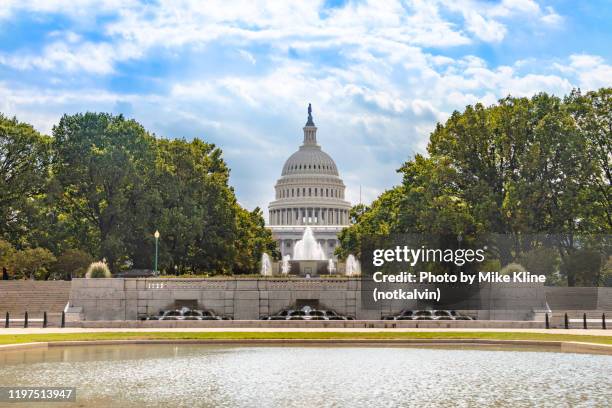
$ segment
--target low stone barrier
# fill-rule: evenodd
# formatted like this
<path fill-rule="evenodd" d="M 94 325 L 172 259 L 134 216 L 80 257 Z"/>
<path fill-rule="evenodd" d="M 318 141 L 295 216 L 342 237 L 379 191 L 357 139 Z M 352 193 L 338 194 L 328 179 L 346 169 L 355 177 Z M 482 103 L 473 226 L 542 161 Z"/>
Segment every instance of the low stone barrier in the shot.
<path fill-rule="evenodd" d="M 239 320 L 258 320 L 261 316 L 272 315 L 286 308 L 301 304 L 309 304 L 361 320 L 378 320 L 397 313 L 404 309 L 422 310 L 426 306 L 416 301 L 398 301 L 384 308 L 368 309 L 362 307 L 361 278 L 315 279 L 291 278 L 232 278 L 184 279 L 145 278 L 85 279 L 73 279 L 70 293 L 70 309 L 66 320 L 80 319 L 88 321 L 136 320 L 145 316 L 158 315 L 161 310 L 173 309 L 182 305 L 210 310 L 216 314 Z M 490 309 L 460 308 L 463 312 L 481 321 L 522 321 L 537 320 L 543 325 L 543 314 L 547 309 L 547 303 L 557 314 L 566 304 L 591 305 L 593 310 L 603 310 L 612 305 L 612 288 L 548 288 L 541 285 L 483 286 L 481 294 Z M 453 321 L 401 321 L 409 327 L 430 327 L 443 327 L 448 324 L 468 325 L 476 323 Z M 478 305 L 478 299 L 475 299 L 474 306 Z M 532 305 L 539 305 L 535 310 Z"/>
<path fill-rule="evenodd" d="M 545 328 L 543 323 L 534 321 L 502 321 L 488 320 L 456 321 L 414 321 L 366 320 L 326 321 L 300 321 L 296 320 L 282 321 L 244 320 L 197 321 L 193 320 L 185 321 L 133 321 L 84 321 L 67 323 L 67 327 L 91 328 L 204 328 L 234 328 L 238 329 L 263 328 L 296 328 L 300 329 L 319 328 L 333 329 L 344 328 L 384 329 L 419 328 L 443 329 L 476 328 L 539 329 Z"/>

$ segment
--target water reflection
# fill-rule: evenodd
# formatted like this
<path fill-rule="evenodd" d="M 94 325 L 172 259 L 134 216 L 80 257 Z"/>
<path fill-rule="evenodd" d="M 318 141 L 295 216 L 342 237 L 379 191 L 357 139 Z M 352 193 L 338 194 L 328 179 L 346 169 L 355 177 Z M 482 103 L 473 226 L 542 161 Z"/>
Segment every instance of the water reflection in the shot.
<path fill-rule="evenodd" d="M 77 386 L 78 401 L 89 406 L 155 407 L 159 406 L 208 407 L 256 406 L 261 407 L 447 406 L 606 406 L 612 397 L 612 386 L 608 380 L 612 369 L 612 357 L 608 356 L 550 353 L 539 351 L 509 351 L 474 349 L 376 347 L 238 347 L 195 345 L 126 345 L 55 348 L 6 353 L 0 353 L 0 386 L 17 385 Z"/>

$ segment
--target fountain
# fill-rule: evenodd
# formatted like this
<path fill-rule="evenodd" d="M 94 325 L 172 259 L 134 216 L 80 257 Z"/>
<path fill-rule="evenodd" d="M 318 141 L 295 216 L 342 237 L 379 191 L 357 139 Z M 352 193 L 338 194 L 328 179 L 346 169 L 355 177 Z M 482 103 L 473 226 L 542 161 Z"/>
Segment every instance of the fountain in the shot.
<path fill-rule="evenodd" d="M 263 252 L 261 260 L 261 265 L 260 274 L 263 276 L 272 276 L 272 266 L 270 258 L 268 254 Z"/>
<path fill-rule="evenodd" d="M 323 249 L 319 243 L 316 240 L 312 231 L 310 227 L 306 227 L 303 234 L 302 239 L 298 241 L 295 245 L 293 252 L 293 260 L 326 260 L 327 258 Z"/>
<path fill-rule="evenodd" d="M 474 320 L 472 317 L 461 314 L 454 310 L 418 310 L 404 309 L 397 314 L 381 318 L 384 320 Z"/>
<path fill-rule="evenodd" d="M 307 305 L 300 308 L 292 307 L 284 309 L 273 315 L 260 317 L 260 320 L 354 320 L 353 316 L 347 316 L 341 315 L 332 310 L 327 309 L 318 309 Z"/>
<path fill-rule="evenodd" d="M 328 271 L 331 276 L 332 273 L 333 275 L 336 270 L 336 268 L 333 259 L 330 258 L 328 262 Z"/>
<path fill-rule="evenodd" d="M 288 275 L 291 269 L 291 266 L 289 262 L 291 258 L 288 254 L 283 257 L 281 267 L 281 271 L 282 275 Z"/>
<path fill-rule="evenodd" d="M 346 261 L 346 276 L 353 276 L 360 275 L 361 273 L 359 262 L 356 259 L 353 254 L 349 254 Z"/>
<path fill-rule="evenodd" d="M 145 316 L 140 318 L 140 320 L 230 320 L 230 317 L 216 315 L 213 311 L 207 310 L 191 309 L 187 307 L 183 307 L 179 309 L 161 310 L 157 316 Z"/>

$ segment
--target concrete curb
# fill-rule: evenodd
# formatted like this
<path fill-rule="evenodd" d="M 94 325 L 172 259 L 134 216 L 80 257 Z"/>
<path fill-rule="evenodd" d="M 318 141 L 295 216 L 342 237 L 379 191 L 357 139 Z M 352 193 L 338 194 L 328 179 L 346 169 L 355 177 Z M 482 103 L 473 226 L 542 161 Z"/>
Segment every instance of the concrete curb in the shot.
<path fill-rule="evenodd" d="M 315 346 L 319 345 L 338 346 L 352 346 L 356 345 L 377 347 L 426 346 L 467 346 L 484 347 L 507 346 L 519 348 L 531 347 L 551 349 L 561 352 L 612 355 L 612 345 L 581 342 L 558 341 L 521 340 L 456 339 L 317 339 L 189 339 L 183 340 L 161 339 L 136 339 L 132 340 L 104 340 L 43 342 L 0 345 L 0 353 L 4 351 L 13 351 L 35 349 L 45 349 L 58 347 L 85 346 L 117 345 L 172 344 L 200 344 L 217 345 L 260 346 L 264 345 L 275 346 Z"/>
<path fill-rule="evenodd" d="M 330 321 L 300 321 L 296 320 L 280 321 L 250 320 L 175 321 L 105 320 L 97 321 L 83 321 L 67 323 L 67 327 L 78 328 L 200 328 L 325 328 L 383 328 L 389 329 L 410 328 L 448 329 L 461 328 L 488 328 L 511 329 L 543 329 L 545 326 L 544 322 L 532 321 L 473 320 L 469 321 L 425 321 L 356 320 Z"/>

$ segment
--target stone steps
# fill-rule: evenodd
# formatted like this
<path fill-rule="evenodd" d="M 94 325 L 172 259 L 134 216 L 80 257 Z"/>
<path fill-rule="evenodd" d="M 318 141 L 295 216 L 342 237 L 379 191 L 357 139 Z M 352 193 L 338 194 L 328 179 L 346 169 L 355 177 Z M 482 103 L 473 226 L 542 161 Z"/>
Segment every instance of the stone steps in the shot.
<path fill-rule="evenodd" d="M 14 316 L 22 319 L 26 310 L 29 315 L 32 319 L 36 316 L 42 317 L 43 311 L 49 314 L 56 313 L 61 313 L 68 302 L 70 294 L 71 282 L 61 281 L 0 281 L 0 319 L 4 318 L 6 312 L 10 312 L 11 320 Z"/>

